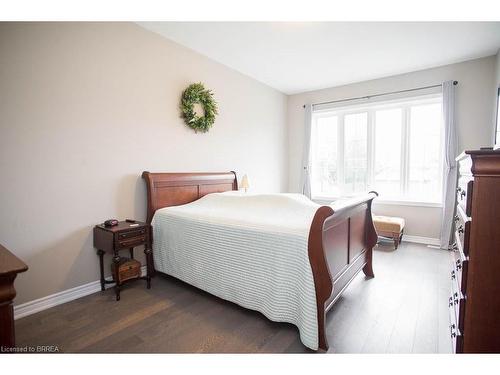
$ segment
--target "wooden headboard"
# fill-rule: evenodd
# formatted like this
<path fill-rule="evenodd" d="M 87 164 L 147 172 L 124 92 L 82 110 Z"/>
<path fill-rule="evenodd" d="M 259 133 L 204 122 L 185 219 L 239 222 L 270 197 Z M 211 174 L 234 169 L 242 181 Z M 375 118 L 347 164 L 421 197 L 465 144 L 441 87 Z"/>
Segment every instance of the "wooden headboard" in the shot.
<path fill-rule="evenodd" d="M 236 174 L 234 171 L 229 172 L 215 173 L 153 173 L 146 171 L 141 174 L 146 181 L 147 191 L 147 222 L 150 223 L 156 210 L 165 207 L 180 205 L 194 201 L 210 193 L 229 191 L 238 189 Z"/>

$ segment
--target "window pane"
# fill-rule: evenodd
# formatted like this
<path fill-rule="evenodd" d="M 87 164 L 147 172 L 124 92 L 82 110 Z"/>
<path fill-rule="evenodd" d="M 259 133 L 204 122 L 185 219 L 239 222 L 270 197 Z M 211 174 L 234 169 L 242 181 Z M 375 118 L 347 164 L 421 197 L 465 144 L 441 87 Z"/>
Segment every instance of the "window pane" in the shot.
<path fill-rule="evenodd" d="M 367 113 L 361 113 L 345 115 L 344 120 L 344 193 L 349 194 L 363 192 L 367 190 Z"/>
<path fill-rule="evenodd" d="M 394 198 L 400 196 L 401 156 L 402 111 L 399 107 L 395 109 L 379 110 L 375 112 L 375 138 L 374 147 L 375 151 L 374 174 L 374 188 L 379 194 L 381 198 Z"/>
<path fill-rule="evenodd" d="M 441 187 L 442 183 L 441 164 L 441 103 L 413 106 L 410 110 L 409 160 L 409 171 L 408 198 L 413 200 L 422 201 L 441 202 Z"/>
<path fill-rule="evenodd" d="M 338 119 L 336 115 L 331 117 L 320 117 L 314 123 L 312 137 L 313 142 L 312 157 L 312 169 L 311 173 L 312 187 L 312 191 L 313 195 L 322 196 L 340 196 L 338 181 L 337 155 L 337 139 Z"/>

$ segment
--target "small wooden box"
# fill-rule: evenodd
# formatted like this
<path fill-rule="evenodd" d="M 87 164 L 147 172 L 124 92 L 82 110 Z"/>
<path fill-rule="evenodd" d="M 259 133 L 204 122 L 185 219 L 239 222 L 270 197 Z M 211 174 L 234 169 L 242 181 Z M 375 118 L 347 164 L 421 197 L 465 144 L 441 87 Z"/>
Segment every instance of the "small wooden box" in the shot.
<path fill-rule="evenodd" d="M 117 282 L 120 284 L 127 280 L 139 278 L 141 275 L 141 263 L 135 259 L 125 258 L 121 258 L 118 264 L 118 271 L 119 272 L 115 273 L 115 267 L 116 267 L 115 263 L 111 263 L 111 271 L 113 275 L 117 275 L 118 279 Z"/>

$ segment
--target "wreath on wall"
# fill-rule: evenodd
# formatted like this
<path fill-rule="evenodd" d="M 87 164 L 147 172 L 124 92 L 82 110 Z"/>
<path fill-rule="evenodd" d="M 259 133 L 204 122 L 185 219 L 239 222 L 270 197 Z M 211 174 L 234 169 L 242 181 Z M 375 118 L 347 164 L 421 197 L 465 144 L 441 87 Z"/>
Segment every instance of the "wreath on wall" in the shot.
<path fill-rule="evenodd" d="M 207 132 L 212 126 L 215 120 L 216 115 L 218 114 L 217 103 L 214 99 L 212 91 L 205 88 L 202 83 L 194 83 L 187 87 L 182 94 L 180 107 L 181 111 L 181 116 L 184 120 L 186 124 L 196 132 Z M 200 104 L 203 110 L 204 114 L 203 116 L 198 116 L 194 109 L 194 104 Z"/>

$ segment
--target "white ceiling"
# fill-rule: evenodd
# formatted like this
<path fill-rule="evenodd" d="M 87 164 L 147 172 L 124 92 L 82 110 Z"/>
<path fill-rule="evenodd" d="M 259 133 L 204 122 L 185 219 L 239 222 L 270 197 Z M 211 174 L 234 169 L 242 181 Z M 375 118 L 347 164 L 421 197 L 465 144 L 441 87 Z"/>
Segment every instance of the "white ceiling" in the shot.
<path fill-rule="evenodd" d="M 290 94 L 384 77 L 496 54 L 500 46 L 500 22 L 422 22 L 418 23 L 344 22 L 310 23 L 270 22 L 141 22 L 140 25 L 285 93 Z"/>

